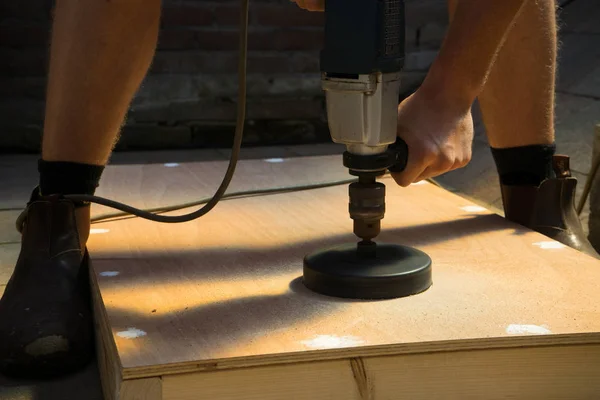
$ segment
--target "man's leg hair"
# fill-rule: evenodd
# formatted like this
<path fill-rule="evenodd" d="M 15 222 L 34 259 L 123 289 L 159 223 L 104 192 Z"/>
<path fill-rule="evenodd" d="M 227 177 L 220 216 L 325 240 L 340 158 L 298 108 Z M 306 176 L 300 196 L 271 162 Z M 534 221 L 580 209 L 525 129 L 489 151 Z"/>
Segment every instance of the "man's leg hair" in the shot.
<path fill-rule="evenodd" d="M 498 172 L 502 192 L 505 215 L 507 219 L 533 229 L 567 245 L 583 251 L 595 257 L 599 256 L 586 238 L 573 204 L 576 181 L 571 175 L 567 156 L 556 156 L 554 115 L 555 105 L 555 85 L 558 49 L 556 7 L 554 0 L 529 0 L 523 7 L 498 54 L 482 92 L 478 98 L 488 139 Z M 458 0 L 449 0 L 450 19 L 456 6 Z"/>
<path fill-rule="evenodd" d="M 93 194 L 116 141 L 129 106 L 151 63 L 157 42 L 161 0 L 136 0 L 101 2 L 90 0 L 57 0 L 51 38 L 50 61 L 41 159 L 39 163 L 40 185 L 34 191 L 28 204 L 22 229 L 22 245 L 18 261 L 0 303 L 0 370 L 8 375 L 29 377 L 61 375 L 80 368 L 92 359 L 94 331 L 90 296 L 86 245 L 90 226 L 90 205 L 76 204 L 60 196 L 67 194 Z"/>

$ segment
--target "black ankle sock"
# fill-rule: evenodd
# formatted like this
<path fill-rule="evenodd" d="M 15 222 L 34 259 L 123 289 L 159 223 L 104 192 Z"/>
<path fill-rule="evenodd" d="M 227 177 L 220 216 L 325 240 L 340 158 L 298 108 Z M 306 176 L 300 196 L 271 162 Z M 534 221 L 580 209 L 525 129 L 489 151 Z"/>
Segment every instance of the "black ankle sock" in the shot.
<path fill-rule="evenodd" d="M 555 143 L 551 145 L 536 145 L 499 149 L 491 148 L 492 153 L 500 178 L 502 185 L 538 185 L 546 179 L 555 177 L 553 166 L 553 159 L 556 149 Z"/>
<path fill-rule="evenodd" d="M 51 162 L 40 159 L 38 163 L 39 181 L 40 192 L 43 196 L 57 194 L 65 195 L 72 194 L 80 194 L 93 195 L 99 184 L 100 179 L 104 169 L 104 166 L 67 162 Z"/>

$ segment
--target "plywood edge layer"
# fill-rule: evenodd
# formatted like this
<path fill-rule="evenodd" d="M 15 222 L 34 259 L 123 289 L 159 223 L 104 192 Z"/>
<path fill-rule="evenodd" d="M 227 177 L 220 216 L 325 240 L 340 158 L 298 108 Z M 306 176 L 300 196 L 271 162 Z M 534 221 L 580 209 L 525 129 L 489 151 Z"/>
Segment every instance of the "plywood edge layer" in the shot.
<path fill-rule="evenodd" d="M 162 379 L 157 377 L 158 378 L 151 378 L 128 380 L 123 382 L 120 388 L 118 400 L 163 400 Z"/>
<path fill-rule="evenodd" d="M 106 400 L 120 400 L 118 395 L 123 377 L 123 370 L 111 330 L 107 325 L 108 319 L 106 309 L 102 300 L 95 273 L 91 273 L 90 280 L 94 314 L 94 322 L 96 330 L 96 350 L 98 367 L 101 379 L 103 395 Z M 90 267 L 92 272 L 94 269 Z"/>
<path fill-rule="evenodd" d="M 318 361 L 280 366 L 267 366 L 223 371 L 201 372 L 162 377 L 163 400 L 196 400 L 211 399 L 229 400 L 245 398 L 272 400 L 287 398 L 298 400 L 320 400 L 330 399 L 363 400 L 402 398 L 414 400 L 438 398 L 452 399 L 467 398 L 504 399 L 581 399 L 596 398 L 600 390 L 600 380 L 596 378 L 600 373 L 600 345 L 551 346 L 540 347 L 461 351 L 449 353 L 437 353 L 371 357 L 356 357 L 343 360 Z"/>
<path fill-rule="evenodd" d="M 272 365 L 281 365 L 319 361 L 333 361 L 350 358 L 381 357 L 468 351 L 565 346 L 580 345 L 600 345 L 600 333 L 582 333 L 580 334 L 562 334 L 539 336 L 508 337 L 500 338 L 415 343 L 329 350 L 311 351 L 261 356 L 233 358 L 218 360 L 196 361 L 141 367 L 123 368 L 122 372 L 124 380 L 198 372 L 206 372 Z"/>

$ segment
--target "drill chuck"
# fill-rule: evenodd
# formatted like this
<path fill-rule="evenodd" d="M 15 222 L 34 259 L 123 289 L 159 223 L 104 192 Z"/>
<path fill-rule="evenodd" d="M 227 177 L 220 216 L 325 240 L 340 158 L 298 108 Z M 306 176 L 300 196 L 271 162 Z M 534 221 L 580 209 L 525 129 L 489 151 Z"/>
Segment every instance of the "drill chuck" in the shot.
<path fill-rule="evenodd" d="M 381 221 L 384 217 L 385 211 L 385 185 L 381 183 L 375 182 L 375 178 L 361 178 L 359 182 L 349 185 L 349 212 L 351 219 L 353 219 L 355 235 L 365 241 L 369 241 L 378 236 L 381 230 Z"/>
<path fill-rule="evenodd" d="M 369 242 L 381 233 L 381 221 L 384 217 L 385 211 L 385 185 L 376 181 L 377 177 L 383 175 L 387 169 L 396 172 L 401 172 L 406 166 L 408 155 L 406 143 L 398 137 L 395 142 L 383 153 L 371 155 L 357 155 L 345 151 L 343 160 L 344 164 L 349 170 L 350 174 L 358 176 L 359 180 L 349 186 L 349 213 L 352 220 L 355 235 L 365 242 Z"/>

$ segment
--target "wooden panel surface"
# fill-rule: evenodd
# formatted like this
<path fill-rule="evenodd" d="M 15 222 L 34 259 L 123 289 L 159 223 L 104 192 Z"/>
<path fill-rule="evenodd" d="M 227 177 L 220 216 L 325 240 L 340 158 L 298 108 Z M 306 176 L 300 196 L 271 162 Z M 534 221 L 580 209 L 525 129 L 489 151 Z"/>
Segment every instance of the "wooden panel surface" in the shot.
<path fill-rule="evenodd" d="M 121 390 L 119 400 L 163 400 L 162 383 L 161 379 L 156 377 L 151 378 L 135 379 L 124 381 Z"/>
<path fill-rule="evenodd" d="M 94 323 L 96 335 L 96 354 L 98 370 L 102 387 L 102 395 L 105 400 L 119 400 L 119 395 L 122 384 L 122 370 L 116 348 L 110 328 L 107 323 L 108 321 L 105 309 L 100 298 L 100 294 L 95 275 L 93 273 L 90 277 L 90 282 L 92 286 L 92 297 L 94 304 Z"/>
<path fill-rule="evenodd" d="M 379 399 L 408 400 L 429 400 L 433 399 L 454 400 L 499 400 L 512 399 L 535 400 L 551 400 L 597 399 L 600 392 L 600 345 L 579 345 L 466 351 L 363 358 L 352 358 L 348 360 L 319 361 L 278 366 L 269 366 L 167 376 L 163 378 L 164 400 L 278 400 L 283 399 L 306 400 L 375 400 Z"/>
<path fill-rule="evenodd" d="M 346 186 L 226 201 L 202 219 L 183 224 L 160 224 L 137 219 L 101 224 L 102 234 L 93 235 L 90 245 L 96 277 L 126 379 L 183 372 L 280 363 L 433 351 L 585 343 L 600 343 L 600 262 L 513 224 L 433 185 L 421 184 L 402 189 L 386 178 L 388 206 L 381 241 L 413 245 L 429 253 L 433 260 L 434 286 L 422 295 L 387 301 L 348 301 L 317 295 L 304 288 L 300 281 L 303 255 L 322 247 L 353 240 Z M 340 163 L 338 156 L 291 160 L 271 169 L 262 161 L 245 161 L 239 167 L 238 181 L 252 181 L 251 170 L 259 180 L 293 184 L 302 179 L 322 179 Z M 200 177 L 205 164 L 188 165 Z M 298 173 L 301 165 L 310 165 L 312 175 Z M 195 182 L 189 182 L 187 196 L 195 195 Z"/>
<path fill-rule="evenodd" d="M 105 172 L 97 195 L 110 198 L 138 207 L 154 207 L 198 200 L 202 198 L 212 196 L 221 182 L 228 166 L 228 161 L 205 161 L 201 162 L 111 165 Z M 280 158 L 280 157 L 240 161 L 227 193 L 233 192 L 312 183 L 351 178 L 342 164 L 342 156 L 303 157 Z M 94 206 L 93 215 L 100 215 L 114 210 L 99 206 Z M 253 149 L 246 149 L 247 154 Z"/>

